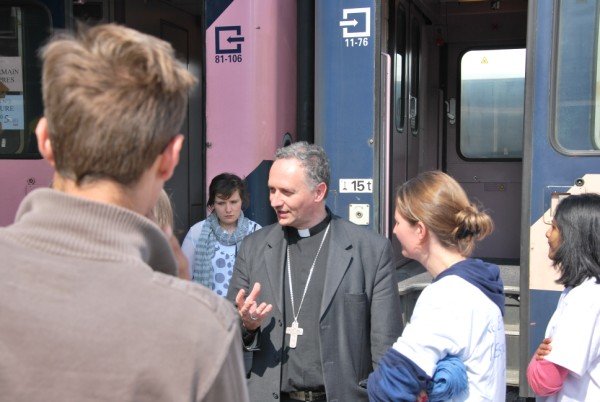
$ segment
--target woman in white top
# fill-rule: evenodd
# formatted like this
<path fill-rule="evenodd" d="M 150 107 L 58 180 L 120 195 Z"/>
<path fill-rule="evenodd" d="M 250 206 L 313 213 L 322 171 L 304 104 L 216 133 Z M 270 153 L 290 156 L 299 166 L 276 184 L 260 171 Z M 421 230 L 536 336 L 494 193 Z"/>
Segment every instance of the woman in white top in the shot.
<path fill-rule="evenodd" d="M 246 218 L 242 211 L 247 199 L 246 185 L 242 179 L 236 175 L 229 173 L 222 173 L 215 177 L 209 185 L 209 195 L 207 206 L 211 212 L 207 218 L 191 227 L 182 244 L 182 248 L 190 263 L 192 280 L 210 288 L 220 295 L 225 297 L 229 285 L 238 248 L 245 236 L 261 228 L 259 224 Z"/>
<path fill-rule="evenodd" d="M 377 370 L 369 376 L 368 389 L 370 401 L 405 401 L 426 400 L 428 393 L 430 400 L 475 401 L 504 401 L 506 392 L 505 373 L 505 336 L 503 323 L 504 295 L 498 266 L 475 259 L 468 258 L 474 249 L 476 240 L 480 240 L 493 230 L 492 218 L 469 202 L 467 195 L 456 181 L 444 173 L 436 171 L 423 173 L 403 184 L 397 191 L 394 233 L 402 245 L 402 254 L 421 263 L 434 278 L 433 283 L 424 289 L 417 302 L 412 316 L 403 333 L 380 361 Z M 450 375 L 450 382 L 455 377 L 464 378 L 461 392 L 448 394 L 443 398 L 431 395 L 436 388 L 436 368 L 440 362 L 447 359 L 458 360 L 457 370 Z"/>
<path fill-rule="evenodd" d="M 561 275 L 557 282 L 565 286 L 557 307 L 547 326 L 545 337 L 531 361 L 527 373 L 528 382 L 536 394 L 542 396 L 538 400 L 551 401 L 600 401 L 600 194 L 571 195 L 560 202 L 555 212 L 552 224 L 546 234 L 549 246 L 549 257 Z"/>

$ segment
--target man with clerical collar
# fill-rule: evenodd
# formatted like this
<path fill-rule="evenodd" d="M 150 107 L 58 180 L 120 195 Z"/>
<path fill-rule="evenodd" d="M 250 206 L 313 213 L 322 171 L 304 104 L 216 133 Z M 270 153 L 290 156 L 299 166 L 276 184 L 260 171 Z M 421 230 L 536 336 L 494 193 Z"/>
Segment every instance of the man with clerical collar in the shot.
<path fill-rule="evenodd" d="M 294 401 L 368 401 L 368 396 L 363 384 L 380 358 L 402 332 L 401 317 L 390 242 L 370 230 L 355 225 L 332 214 L 325 204 L 330 176 L 328 159 L 321 147 L 303 141 L 277 150 L 269 176 L 270 202 L 277 215 L 278 222 L 254 233 L 245 238 L 238 253 L 227 297 L 235 302 L 241 319 L 248 374 L 250 400 L 260 402 L 271 400 Z"/>

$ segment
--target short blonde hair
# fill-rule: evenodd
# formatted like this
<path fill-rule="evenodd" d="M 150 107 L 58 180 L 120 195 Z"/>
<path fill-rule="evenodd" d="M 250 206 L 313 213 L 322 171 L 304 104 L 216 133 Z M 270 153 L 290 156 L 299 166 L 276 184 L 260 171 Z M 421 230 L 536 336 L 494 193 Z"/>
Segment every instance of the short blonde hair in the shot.
<path fill-rule="evenodd" d="M 58 34 L 42 49 L 44 114 L 48 121 L 49 134 L 54 154 L 56 169 L 63 177 L 73 180 L 78 184 L 99 179 L 110 179 L 124 185 L 135 183 L 179 131 L 187 111 L 188 92 L 197 80 L 175 59 L 173 49 L 169 43 L 126 27 L 113 24 L 105 24 L 89 28 L 80 26 L 76 34 Z"/>
<path fill-rule="evenodd" d="M 396 194 L 396 209 L 401 216 L 413 225 L 420 221 L 432 232 L 445 247 L 456 249 L 462 255 L 466 257 L 472 253 L 475 247 L 475 242 L 484 238 L 493 231 L 493 222 L 489 215 L 479 210 L 477 206 L 471 203 L 462 187 L 451 176 L 439 171 L 431 171 L 422 173 L 400 186 Z"/>
<path fill-rule="evenodd" d="M 166 191 L 162 189 L 158 197 L 157 202 L 154 207 L 149 214 L 148 218 L 155 222 L 159 227 L 164 228 L 167 226 L 173 229 L 174 223 L 174 215 L 171 200 L 169 196 Z"/>

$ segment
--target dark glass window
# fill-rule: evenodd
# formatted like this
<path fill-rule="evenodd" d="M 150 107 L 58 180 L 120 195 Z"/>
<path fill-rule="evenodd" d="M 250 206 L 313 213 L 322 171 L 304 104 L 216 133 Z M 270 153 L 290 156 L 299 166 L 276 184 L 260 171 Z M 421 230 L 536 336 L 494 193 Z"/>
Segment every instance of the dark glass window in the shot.
<path fill-rule="evenodd" d="M 398 7 L 396 14 L 396 27 L 395 44 L 396 48 L 394 64 L 395 73 L 394 74 L 394 125 L 398 133 L 403 131 L 405 115 L 405 106 L 404 102 L 405 96 L 405 78 L 406 32 L 406 13 L 402 7 Z"/>
<path fill-rule="evenodd" d="M 598 21 L 599 15 L 599 3 L 595 0 L 586 1 L 561 1 L 559 11 L 556 71 L 555 102 L 555 126 L 553 142 L 559 151 L 571 153 L 597 153 L 600 148 L 600 104 L 600 73 L 598 69 L 600 53 Z"/>
<path fill-rule="evenodd" d="M 0 6 L 0 158 L 39 158 L 34 132 L 36 124 L 43 112 L 41 93 L 40 64 L 37 54 L 39 48 L 47 38 L 50 33 L 51 27 L 50 17 L 45 9 L 33 4 L 19 6 Z"/>
<path fill-rule="evenodd" d="M 419 22 L 416 18 L 412 18 L 411 23 L 411 32 L 410 63 L 410 79 L 409 110 L 409 121 L 411 133 L 414 135 L 418 135 L 419 123 L 419 82 L 420 54 L 420 42 L 421 44 L 420 26 Z"/>
<path fill-rule="evenodd" d="M 461 84 L 460 93 L 459 151 L 463 157 L 478 159 L 486 158 L 495 159 L 523 158 L 523 130 L 525 65 L 526 53 L 524 48 L 517 49 L 492 49 L 468 51 L 463 56 L 460 63 Z"/>

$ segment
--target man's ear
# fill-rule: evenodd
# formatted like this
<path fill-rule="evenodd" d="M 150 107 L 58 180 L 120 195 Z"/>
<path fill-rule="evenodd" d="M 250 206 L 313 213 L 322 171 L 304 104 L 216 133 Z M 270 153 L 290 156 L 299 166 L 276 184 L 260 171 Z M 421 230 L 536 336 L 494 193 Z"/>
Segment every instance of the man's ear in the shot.
<path fill-rule="evenodd" d="M 159 156 L 160 160 L 158 168 L 158 173 L 161 178 L 165 181 L 171 178 L 175 169 L 179 161 L 180 153 L 183 145 L 184 139 L 184 135 L 179 134 L 173 137 L 163 152 Z"/>
<path fill-rule="evenodd" d="M 38 122 L 35 130 L 39 152 L 46 161 L 48 161 L 51 166 L 55 168 L 55 163 L 52 146 L 49 136 L 48 125 L 47 119 L 43 116 Z"/>
<path fill-rule="evenodd" d="M 327 186 L 324 182 L 320 182 L 315 188 L 315 201 L 318 202 L 322 201 L 325 197 L 327 190 Z"/>

